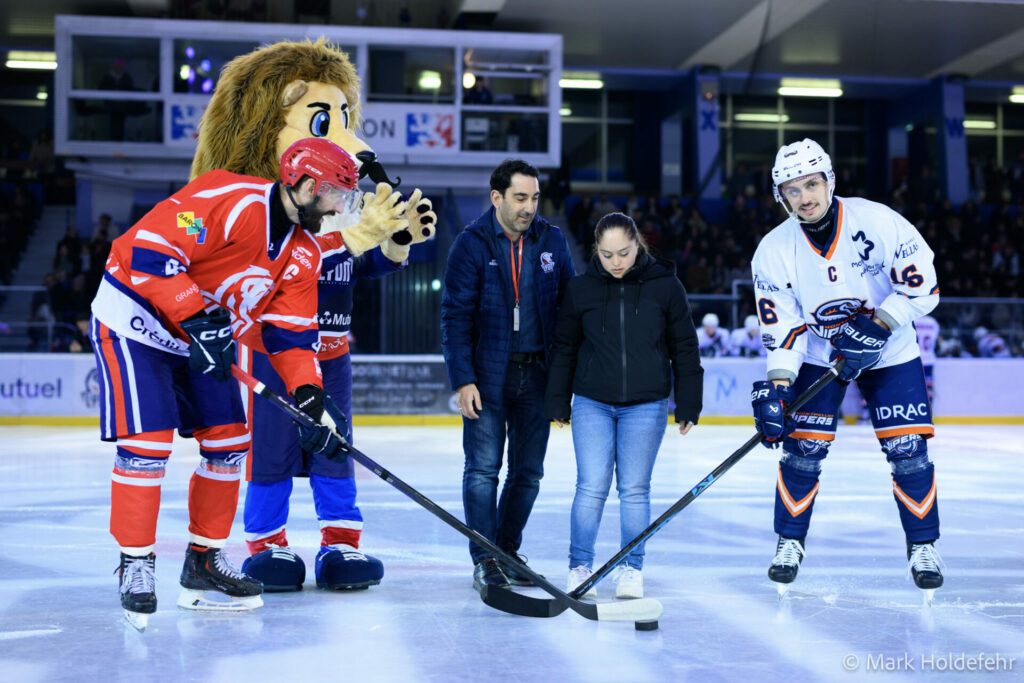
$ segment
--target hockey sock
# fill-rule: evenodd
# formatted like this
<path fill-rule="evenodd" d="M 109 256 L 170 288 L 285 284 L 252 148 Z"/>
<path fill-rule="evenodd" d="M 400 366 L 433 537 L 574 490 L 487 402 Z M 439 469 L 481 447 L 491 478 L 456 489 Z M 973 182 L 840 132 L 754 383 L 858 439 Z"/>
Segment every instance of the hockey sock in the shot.
<path fill-rule="evenodd" d="M 909 474 L 893 474 L 893 490 L 899 512 L 902 525 L 908 542 L 921 542 L 937 539 L 939 535 L 939 520 L 934 465 L 929 462 L 926 468 Z"/>
<path fill-rule="evenodd" d="M 286 546 L 285 528 L 289 512 L 289 499 L 293 488 L 292 477 L 276 482 L 248 482 L 243 514 L 246 541 L 251 555 L 265 550 L 270 544 Z"/>
<path fill-rule="evenodd" d="M 360 510 L 356 505 L 356 485 L 353 477 L 339 478 L 311 475 L 310 480 L 318 519 L 320 524 L 323 546 L 343 544 L 358 548 L 360 540 L 363 521 Z"/>
<path fill-rule="evenodd" d="M 229 534 L 237 505 L 242 464 L 249 447 L 249 436 L 244 424 L 232 424 L 196 430 L 195 434 L 200 443 L 201 460 L 191 479 L 189 489 L 189 529 L 193 542 L 216 547 L 221 546 Z"/>
<path fill-rule="evenodd" d="M 146 432 L 118 439 L 116 457 L 112 475 L 110 531 L 124 552 L 136 556 L 149 555 L 155 542 L 156 528 L 161 496 L 161 484 L 165 473 L 166 463 L 172 448 L 173 430 L 162 430 L 153 432 Z"/>
<path fill-rule="evenodd" d="M 784 460 L 779 466 L 775 499 L 775 532 L 784 537 L 802 539 L 806 537 L 813 508 L 813 503 L 819 488 L 819 472 L 799 469 Z"/>

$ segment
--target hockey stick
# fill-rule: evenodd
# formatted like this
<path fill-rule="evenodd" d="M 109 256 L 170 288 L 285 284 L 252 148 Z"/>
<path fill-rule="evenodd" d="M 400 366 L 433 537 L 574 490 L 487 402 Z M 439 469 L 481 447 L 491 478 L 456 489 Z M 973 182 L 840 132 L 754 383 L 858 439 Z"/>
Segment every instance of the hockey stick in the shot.
<path fill-rule="evenodd" d="M 518 572 L 527 575 L 534 584 L 552 596 L 551 600 L 538 599 L 507 589 L 485 585 L 481 595 L 483 602 L 498 610 L 523 616 L 554 617 L 569 608 L 587 619 L 596 620 L 644 621 L 656 620 L 662 612 L 662 605 L 655 599 L 644 599 L 602 604 L 585 603 L 561 591 L 509 553 L 501 549 L 480 533 L 472 529 L 421 493 L 397 477 L 350 444 L 345 443 L 344 452 L 380 478 L 400 491 L 460 533 L 506 564 L 514 566 Z M 317 424 L 311 417 L 234 364 L 231 371 L 234 377 L 286 413 L 295 421 L 307 426 L 313 426 Z"/>
<path fill-rule="evenodd" d="M 699 483 L 669 508 L 642 532 L 569 594 L 570 598 L 578 598 L 609 574 L 632 550 L 651 537 L 727 471 L 761 442 L 764 434 L 759 430 L 747 442 L 721 463 Z M 787 407 L 785 415 L 792 415 L 835 378 L 845 362 L 841 359 Z"/>

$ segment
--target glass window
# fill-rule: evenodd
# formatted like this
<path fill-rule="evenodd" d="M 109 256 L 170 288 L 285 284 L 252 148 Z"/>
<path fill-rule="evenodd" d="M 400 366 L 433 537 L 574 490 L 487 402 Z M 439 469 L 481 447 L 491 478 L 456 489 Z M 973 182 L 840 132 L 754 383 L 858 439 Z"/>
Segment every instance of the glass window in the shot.
<path fill-rule="evenodd" d="M 635 105 L 635 96 L 633 92 L 629 91 L 607 91 L 608 107 L 607 113 L 609 118 L 628 118 L 632 119 L 634 115 Z"/>
<path fill-rule="evenodd" d="M 175 39 L 173 46 L 174 61 L 173 92 L 208 94 L 212 92 L 216 85 L 222 67 L 234 57 L 251 52 L 258 47 L 259 43 L 253 41 L 241 42 Z M 354 58 L 354 49 L 348 52 Z"/>
<path fill-rule="evenodd" d="M 462 146 L 463 151 L 497 151 L 513 153 L 523 153 L 546 152 L 548 148 L 548 115 L 534 114 L 483 112 L 472 111 L 463 113 Z"/>
<path fill-rule="evenodd" d="M 463 104 L 471 105 L 547 106 L 547 79 L 543 76 L 498 75 L 486 73 L 481 74 L 473 74 L 473 78 L 468 78 L 464 74 L 463 85 L 472 80 L 472 87 L 463 89 Z"/>
<path fill-rule="evenodd" d="M 601 103 L 602 91 L 598 90 L 570 89 L 563 89 L 562 94 L 563 100 L 562 104 L 563 108 L 569 108 L 571 112 L 570 116 L 577 117 L 601 117 Z"/>
<path fill-rule="evenodd" d="M 471 70 L 475 67 L 480 68 L 504 70 L 516 69 L 529 71 L 531 67 L 547 65 L 547 52 L 542 50 L 531 50 L 475 47 L 466 49 L 464 56 L 464 65 L 465 70 Z"/>
<path fill-rule="evenodd" d="M 620 182 L 632 182 L 634 175 L 634 128 L 632 124 L 612 124 L 608 126 L 607 181 L 615 183 Z"/>
<path fill-rule="evenodd" d="M 162 112 L 163 102 L 159 100 L 102 100 L 78 98 L 70 98 L 68 122 L 68 139 L 78 141 L 97 141 L 162 142 Z"/>
<path fill-rule="evenodd" d="M 1021 155 L 1024 155 L 1024 136 L 1012 135 L 1008 135 L 1003 138 L 1003 151 L 1004 165 L 1012 168 L 1014 164 L 1021 163 L 1024 159 Z M 968 140 L 970 144 L 970 138 Z"/>
<path fill-rule="evenodd" d="M 450 48 L 401 48 L 378 46 L 369 48 L 369 87 L 368 100 L 373 101 L 406 101 L 440 103 L 454 103 L 454 50 Z"/>
<path fill-rule="evenodd" d="M 734 161 L 738 163 L 752 163 L 759 164 L 766 161 L 770 162 L 774 160 L 778 147 L 776 129 L 755 129 L 739 127 L 733 127 L 732 132 L 732 142 Z"/>
<path fill-rule="evenodd" d="M 995 159 L 997 155 L 997 137 L 993 134 L 986 134 L 976 131 L 968 131 L 967 136 L 967 146 L 968 158 L 977 158 L 980 162 L 984 163 L 990 158 Z"/>
<path fill-rule="evenodd" d="M 865 111 L 864 102 L 860 100 L 851 100 L 843 98 L 834 99 L 834 123 L 838 126 L 864 126 Z"/>
<path fill-rule="evenodd" d="M 788 123 L 828 125 L 828 100 L 819 98 L 789 97 L 782 99 L 783 112 L 790 117 Z"/>
<path fill-rule="evenodd" d="M 1007 130 L 1015 130 L 1024 131 L 1024 105 L 1012 103 L 1002 105 L 1003 117 L 1003 127 Z"/>
<path fill-rule="evenodd" d="M 562 140 L 563 154 L 567 160 L 572 180 L 582 181 L 603 182 L 601 166 L 601 125 L 596 123 L 564 123 L 562 127 Z"/>
<path fill-rule="evenodd" d="M 93 36 L 72 36 L 73 70 L 71 81 L 73 90 L 97 89 L 127 91 L 159 91 L 159 40 L 154 39 Z"/>

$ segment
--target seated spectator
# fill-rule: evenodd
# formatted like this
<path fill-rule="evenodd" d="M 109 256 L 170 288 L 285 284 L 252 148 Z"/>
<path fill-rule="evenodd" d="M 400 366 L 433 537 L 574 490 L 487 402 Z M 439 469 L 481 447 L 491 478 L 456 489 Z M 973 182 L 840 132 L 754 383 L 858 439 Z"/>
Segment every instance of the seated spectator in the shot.
<path fill-rule="evenodd" d="M 748 315 L 745 319 L 743 328 L 734 329 L 730 336 L 730 350 L 733 355 L 748 357 L 763 357 L 767 355 L 761 337 L 759 320 L 756 315 Z"/>
<path fill-rule="evenodd" d="M 1009 346 L 1003 338 L 995 332 L 991 332 L 983 326 L 978 326 L 973 333 L 973 337 L 976 347 L 978 356 L 984 358 L 1011 358 L 1011 353 Z"/>
<path fill-rule="evenodd" d="M 605 191 L 600 194 L 599 200 L 595 205 L 595 210 L 599 219 L 602 217 L 611 213 L 615 213 L 620 211 L 619 207 L 610 200 L 609 196 Z"/>

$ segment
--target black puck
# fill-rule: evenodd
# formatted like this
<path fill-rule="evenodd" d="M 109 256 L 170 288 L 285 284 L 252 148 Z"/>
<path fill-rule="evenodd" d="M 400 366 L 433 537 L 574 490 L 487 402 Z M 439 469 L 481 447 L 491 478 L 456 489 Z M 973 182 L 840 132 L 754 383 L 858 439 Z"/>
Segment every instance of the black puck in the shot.
<path fill-rule="evenodd" d="M 640 631 L 650 631 L 657 630 L 659 626 L 658 620 L 641 620 L 635 621 L 635 630 Z"/>

